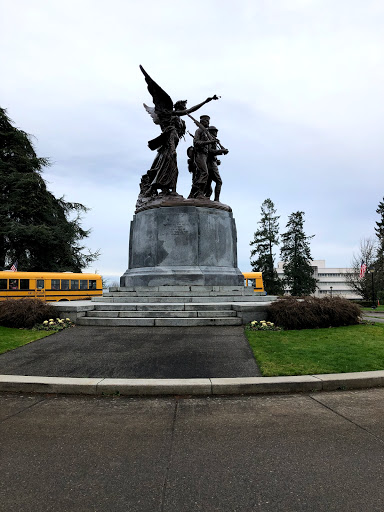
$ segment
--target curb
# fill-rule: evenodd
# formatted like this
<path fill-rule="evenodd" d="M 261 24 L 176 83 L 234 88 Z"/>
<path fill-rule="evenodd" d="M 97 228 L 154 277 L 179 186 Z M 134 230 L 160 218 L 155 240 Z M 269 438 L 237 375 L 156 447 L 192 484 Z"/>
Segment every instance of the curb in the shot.
<path fill-rule="evenodd" d="M 371 371 L 369 372 L 272 377 L 214 378 L 184 379 L 121 379 L 99 378 L 78 378 L 4 375 L 0 375 L 0 392 L 46 393 L 103 396 L 111 395 L 132 396 L 160 396 L 193 395 L 207 396 L 220 395 L 250 395 L 272 393 L 289 393 L 359 389 L 379 387 L 384 387 L 384 371 Z"/>

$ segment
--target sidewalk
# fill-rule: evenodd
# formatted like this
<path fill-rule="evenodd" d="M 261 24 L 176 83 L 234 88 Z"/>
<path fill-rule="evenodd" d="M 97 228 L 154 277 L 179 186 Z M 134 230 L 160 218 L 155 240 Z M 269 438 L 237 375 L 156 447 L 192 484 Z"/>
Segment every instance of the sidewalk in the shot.
<path fill-rule="evenodd" d="M 383 412 L 384 388 L 375 390 L 264 396 L 188 397 L 145 398 L 0 394 L 0 422 L 2 474 L 0 489 L 2 512 L 263 512 L 382 512 L 384 508 L 383 468 L 384 464 L 384 433 Z"/>
<path fill-rule="evenodd" d="M 366 320 L 375 322 L 380 323 L 384 323 L 384 312 L 375 312 L 373 309 L 372 312 L 364 312 L 363 318 Z"/>

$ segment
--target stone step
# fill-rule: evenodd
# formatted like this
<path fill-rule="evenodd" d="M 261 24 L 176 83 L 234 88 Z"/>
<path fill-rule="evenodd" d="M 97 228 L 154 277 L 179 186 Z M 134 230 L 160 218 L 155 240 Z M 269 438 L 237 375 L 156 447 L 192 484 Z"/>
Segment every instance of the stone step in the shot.
<path fill-rule="evenodd" d="M 258 296 L 262 296 L 266 294 L 256 295 L 252 290 L 244 289 L 240 290 L 222 291 L 221 290 L 215 291 L 200 291 L 196 292 L 186 291 L 151 291 L 147 290 L 139 291 L 107 292 L 103 292 L 103 296 L 108 298 L 113 297 L 183 297 L 196 296 L 205 297 L 230 296 L 245 296 L 249 297 Z"/>
<path fill-rule="evenodd" d="M 218 304 L 210 303 L 163 303 L 165 304 L 157 303 L 97 303 L 93 305 L 93 311 L 232 311 L 232 304 L 228 303 L 216 303 Z"/>
<path fill-rule="evenodd" d="M 147 311 L 87 311 L 85 316 L 91 318 L 158 318 L 208 318 L 231 317 L 236 317 L 237 315 L 236 311 L 230 311 L 226 310 L 222 311 L 219 310 L 215 311 L 210 310 L 210 311 L 158 311 L 149 310 Z"/>
<path fill-rule="evenodd" d="M 171 326 L 183 326 L 187 327 L 192 326 L 198 326 L 219 325 L 223 326 L 232 325 L 242 325 L 242 320 L 238 317 L 234 317 L 214 318 L 210 317 L 206 318 L 155 318 L 151 317 L 147 318 L 108 318 L 80 317 L 77 321 L 77 325 L 90 326 L 138 326 L 162 326 L 166 327 Z"/>
<path fill-rule="evenodd" d="M 192 296 L 190 295 L 181 297 L 175 296 L 163 296 L 159 297 L 153 296 L 140 296 L 124 297 L 120 296 L 104 297 L 92 297 L 92 302 L 98 303 L 102 302 L 115 303 L 157 303 L 155 302 L 164 303 L 201 303 L 208 302 L 212 303 L 221 302 L 271 302 L 272 296 L 244 296 L 240 295 L 236 296 Z"/>

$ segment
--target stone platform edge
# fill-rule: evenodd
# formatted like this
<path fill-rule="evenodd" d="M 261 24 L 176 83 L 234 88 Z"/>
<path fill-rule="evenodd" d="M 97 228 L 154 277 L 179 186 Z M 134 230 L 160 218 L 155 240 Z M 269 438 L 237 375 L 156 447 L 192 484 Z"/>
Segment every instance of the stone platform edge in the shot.
<path fill-rule="evenodd" d="M 295 376 L 265 377 L 213 378 L 179 379 L 123 379 L 101 378 L 77 378 L 11 375 L 0 375 L 0 392 L 32 393 L 107 396 L 173 396 L 198 395 L 202 396 L 213 395 L 251 395 L 273 393 L 291 393 L 345 390 L 384 387 L 384 371 L 370 371 L 365 372 Z"/>

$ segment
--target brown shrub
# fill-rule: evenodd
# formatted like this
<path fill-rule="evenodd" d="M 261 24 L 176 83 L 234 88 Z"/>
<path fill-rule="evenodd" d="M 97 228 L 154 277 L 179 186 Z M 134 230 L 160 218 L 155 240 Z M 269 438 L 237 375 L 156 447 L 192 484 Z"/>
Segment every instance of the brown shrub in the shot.
<path fill-rule="evenodd" d="M 55 307 L 47 304 L 38 299 L 32 299 L 26 298 L 24 299 L 0 301 L 0 325 L 5 327 L 22 328 L 31 328 L 35 325 L 51 318 L 56 318 L 57 314 L 57 311 Z"/>
<path fill-rule="evenodd" d="M 324 328 L 351 325 L 359 323 L 359 318 L 361 314 L 361 310 L 359 306 L 345 299 L 338 297 L 327 297 L 323 298 L 309 297 L 298 298 L 294 297 L 286 297 L 273 302 L 268 309 L 268 319 L 277 325 L 289 330 L 296 329 Z"/>

